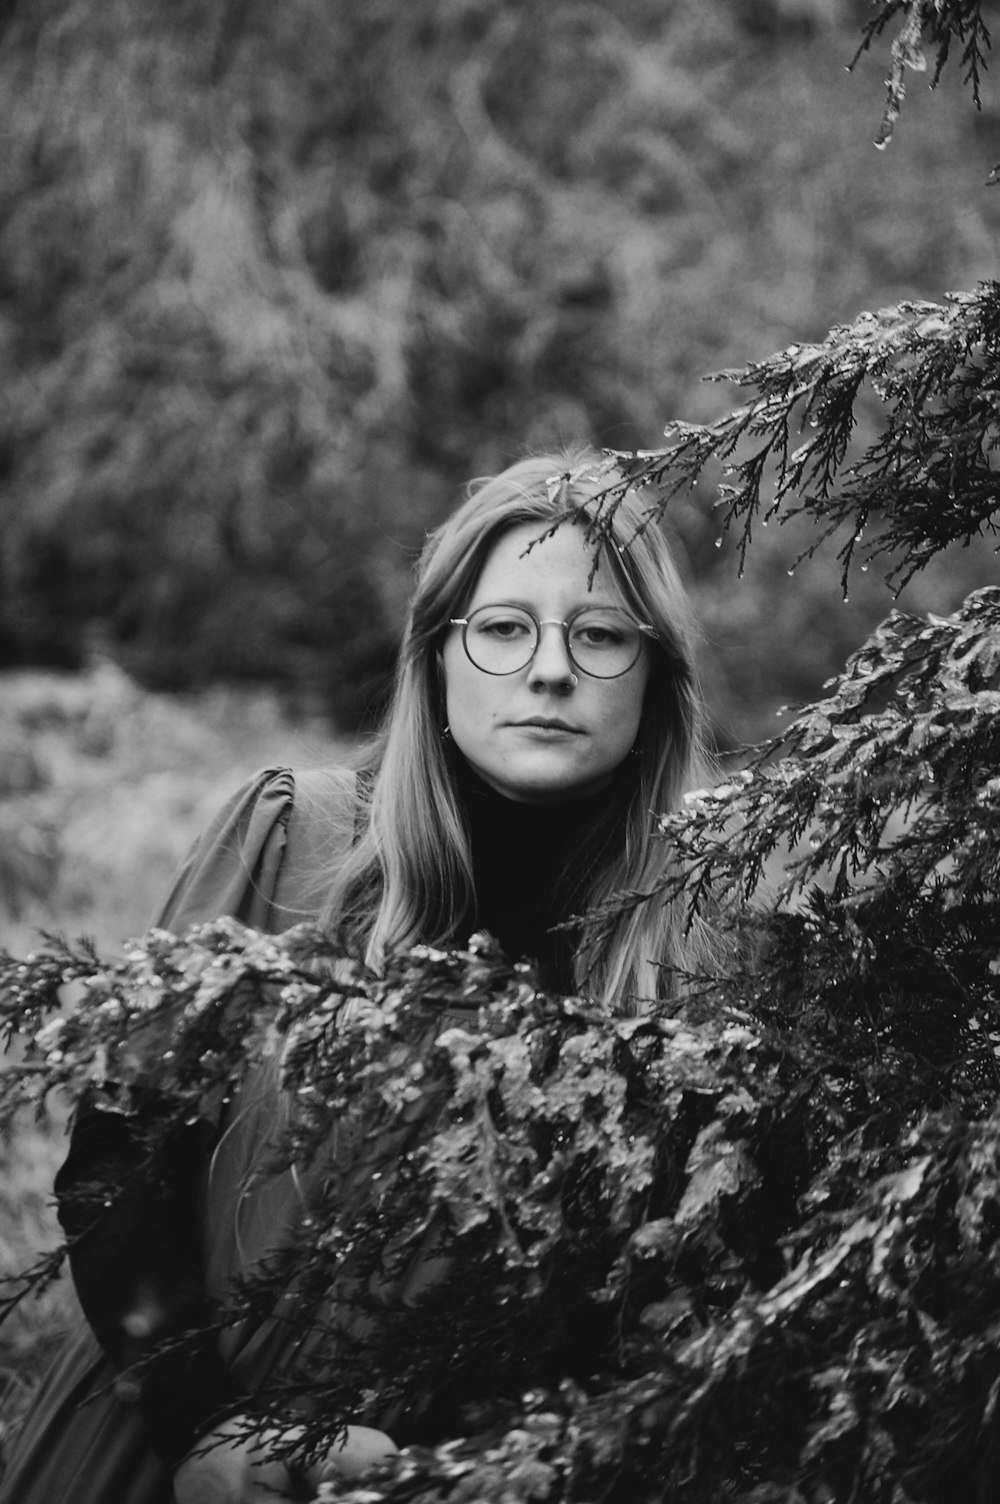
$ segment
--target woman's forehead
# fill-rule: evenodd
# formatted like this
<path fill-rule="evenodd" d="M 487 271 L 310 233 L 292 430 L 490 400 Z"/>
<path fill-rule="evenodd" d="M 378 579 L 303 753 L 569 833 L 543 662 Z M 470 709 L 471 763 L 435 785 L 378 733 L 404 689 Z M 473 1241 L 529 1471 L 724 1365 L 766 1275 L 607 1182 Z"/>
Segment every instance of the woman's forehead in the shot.
<path fill-rule="evenodd" d="M 569 521 L 550 533 L 546 523 L 533 521 L 512 527 L 498 538 L 488 553 L 474 591 L 474 600 L 525 600 L 529 605 L 535 596 L 560 602 L 622 604 L 622 594 L 612 576 L 602 549 L 587 540 L 584 528 Z"/>

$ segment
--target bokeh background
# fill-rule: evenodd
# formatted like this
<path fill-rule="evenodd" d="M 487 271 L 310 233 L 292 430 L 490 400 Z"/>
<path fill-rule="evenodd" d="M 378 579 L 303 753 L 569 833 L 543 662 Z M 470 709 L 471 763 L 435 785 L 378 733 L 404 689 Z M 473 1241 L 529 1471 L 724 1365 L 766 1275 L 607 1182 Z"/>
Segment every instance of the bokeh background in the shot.
<path fill-rule="evenodd" d="M 0 570 L 0 663 L 78 669 L 105 654 L 145 686 L 179 692 L 218 682 L 275 685 L 293 710 L 319 711 L 350 732 L 377 706 L 393 651 L 413 553 L 468 477 L 501 467 L 524 450 L 579 440 L 624 448 L 655 446 L 668 418 L 705 419 L 733 404 L 733 391 L 702 379 L 901 298 L 935 298 L 995 273 L 1000 196 L 984 182 L 1000 149 L 996 98 L 978 116 L 953 69 L 933 97 L 917 72 L 892 146 L 876 152 L 889 36 L 849 74 L 868 0 L 235 0 L 7 0 L 0 56 L 4 149 L 0 157 Z M 740 585 L 707 496 L 674 512 L 707 632 L 706 674 L 721 743 L 760 737 L 776 704 L 810 695 L 889 603 L 881 582 L 860 580 L 845 610 L 831 558 L 787 581 L 803 534 L 769 537 Z M 914 608 L 960 595 L 970 571 L 957 559 L 912 597 Z"/>
<path fill-rule="evenodd" d="M 0 29 L 0 942 L 17 951 L 46 924 L 114 945 L 145 926 L 185 846 L 225 792 L 255 765 L 333 757 L 376 713 L 394 651 L 412 562 L 424 534 L 456 501 L 463 482 L 534 450 L 579 441 L 625 449 L 655 447 L 668 419 L 706 420 L 734 405 L 733 387 L 702 380 L 901 299 L 933 299 L 996 274 L 1000 192 L 985 182 L 1000 153 L 1000 104 L 994 87 L 976 112 L 954 66 L 933 95 L 915 72 L 893 144 L 876 152 L 889 37 L 847 72 L 872 6 L 860 0 L 34 0 L 2 0 Z M 758 533 L 742 579 L 710 490 L 679 500 L 669 517 L 705 630 L 704 677 L 720 750 L 769 735 L 779 706 L 811 697 L 894 603 L 878 570 L 857 574 L 845 604 L 833 547 L 788 574 L 813 537 L 800 523 Z M 2 1148 L 7 1200 L 28 1218 L 0 1220 L 0 1260 L 12 1268 L 43 1230 L 54 1146 L 27 1133 Z M 905 609 L 949 611 L 972 586 L 997 577 L 987 544 L 953 552 L 904 592 Z M 13 1395 L 40 1332 L 38 1313 L 7 1329 L 0 1379 Z M 878 421 L 873 399 L 861 401 L 859 439 Z"/>

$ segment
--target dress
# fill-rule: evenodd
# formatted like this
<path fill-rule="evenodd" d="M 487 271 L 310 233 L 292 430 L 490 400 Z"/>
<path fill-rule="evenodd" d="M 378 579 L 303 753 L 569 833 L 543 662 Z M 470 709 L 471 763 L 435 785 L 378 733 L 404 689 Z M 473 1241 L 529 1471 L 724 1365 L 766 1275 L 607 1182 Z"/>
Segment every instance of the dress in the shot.
<path fill-rule="evenodd" d="M 339 769 L 295 774 L 281 768 L 260 773 L 227 803 L 187 859 L 157 923 L 181 933 L 191 924 L 230 914 L 256 929 L 276 933 L 318 915 L 324 895 L 324 878 L 353 841 L 357 802 L 354 776 Z M 149 1429 L 135 1405 L 118 1400 L 111 1391 L 117 1371 L 84 1323 L 45 1379 L 15 1445 L 0 1488 L 0 1504 L 172 1504 L 171 1469 L 152 1450 Z M 512 960 L 529 951 L 549 961 L 549 983 L 568 991 L 563 936 L 544 938 L 544 929 L 564 916 L 555 897 L 573 838 L 592 816 L 593 797 L 554 807 L 514 805 L 487 789 L 464 768 L 458 771 L 458 786 L 469 817 L 479 905 L 467 918 L 469 928 L 483 926 L 499 936 Z M 272 1177 L 241 1193 L 249 1158 L 270 1133 L 269 1123 L 256 1132 L 227 1133 L 201 1162 L 198 1216 L 201 1270 L 208 1296 L 221 1300 L 231 1277 L 247 1268 L 294 1227 L 302 1203 L 289 1173 Z M 217 1342 L 223 1368 L 244 1392 L 251 1391 L 281 1357 L 288 1328 L 267 1322 L 227 1329 Z M 441 1028 L 467 1020 L 444 1013 Z"/>
<path fill-rule="evenodd" d="M 276 933 L 315 916 L 321 894 L 320 873 L 335 857 L 336 840 L 348 839 L 353 817 L 353 779 L 342 773 L 293 774 L 281 769 L 261 772 L 224 807 L 183 868 L 156 923 L 175 930 L 228 913 L 251 926 Z M 135 1408 L 109 1392 L 117 1374 L 86 1324 L 82 1324 L 46 1377 L 19 1434 L 0 1487 L 1 1504 L 171 1504 L 171 1470 L 151 1451 L 146 1427 Z M 201 1218 L 203 1260 L 209 1294 L 219 1294 L 238 1265 L 232 1233 L 236 1195 L 247 1139 L 241 1138 L 233 1153 L 213 1156 L 202 1177 L 201 1198 L 213 1197 L 213 1216 Z M 227 1332 L 224 1356 L 249 1388 L 266 1357 L 266 1332 Z M 252 1222 L 272 1232 L 298 1208 L 285 1177 L 277 1177 L 268 1190 L 270 1205 L 256 1207 Z M 314 818 L 321 807 L 328 813 L 326 820 Z"/>

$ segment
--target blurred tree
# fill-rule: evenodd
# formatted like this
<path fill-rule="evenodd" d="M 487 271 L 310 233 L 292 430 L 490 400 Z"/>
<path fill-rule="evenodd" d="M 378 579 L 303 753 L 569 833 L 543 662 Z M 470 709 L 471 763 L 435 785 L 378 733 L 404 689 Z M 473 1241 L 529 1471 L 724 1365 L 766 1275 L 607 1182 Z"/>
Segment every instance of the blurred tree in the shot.
<path fill-rule="evenodd" d="M 891 168 L 858 139 L 857 90 L 828 60 L 851 61 L 861 9 L 855 0 L 793 0 L 530 4 L 523 0 L 301 0 L 134 6 L 125 0 L 46 0 L 7 8 L 0 72 L 8 148 L 0 162 L 0 470 L 0 655 L 5 662 L 80 662 L 95 637 L 144 681 L 173 687 L 233 676 L 266 678 L 323 701 L 346 726 L 362 716 L 391 656 L 407 561 L 466 476 L 502 466 L 523 448 L 583 439 L 620 448 L 649 445 L 668 411 L 709 420 L 725 399 L 699 382 L 704 369 L 823 330 L 863 305 L 970 283 L 988 270 L 997 215 L 993 202 L 973 204 L 954 165 L 982 155 L 974 130 L 954 115 L 914 115 Z M 799 549 L 774 529 L 759 549 L 762 572 L 735 591 L 713 519 L 694 505 L 675 514 L 709 630 L 708 675 L 723 739 L 760 734 L 777 701 L 812 693 L 882 612 L 872 579 L 834 611 L 834 586 L 820 575 L 782 594 L 779 652 L 746 634 Z M 954 562 L 923 594 L 945 610 L 962 594 Z M 862 403 L 858 423 L 871 432 L 878 415 Z"/>

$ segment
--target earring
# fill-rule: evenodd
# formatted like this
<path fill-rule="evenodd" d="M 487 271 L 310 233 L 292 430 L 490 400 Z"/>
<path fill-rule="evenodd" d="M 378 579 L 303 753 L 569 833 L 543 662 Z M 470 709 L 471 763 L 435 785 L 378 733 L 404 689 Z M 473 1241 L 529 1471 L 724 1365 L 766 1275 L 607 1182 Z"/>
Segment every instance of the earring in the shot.
<path fill-rule="evenodd" d="M 446 724 L 440 734 L 442 742 L 449 742 L 452 738 L 452 734 L 450 725 Z"/>

